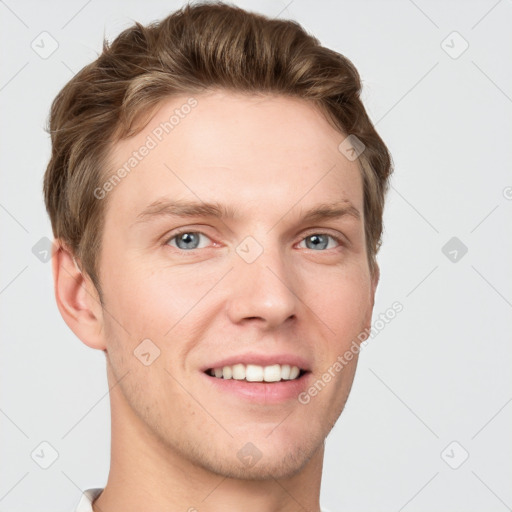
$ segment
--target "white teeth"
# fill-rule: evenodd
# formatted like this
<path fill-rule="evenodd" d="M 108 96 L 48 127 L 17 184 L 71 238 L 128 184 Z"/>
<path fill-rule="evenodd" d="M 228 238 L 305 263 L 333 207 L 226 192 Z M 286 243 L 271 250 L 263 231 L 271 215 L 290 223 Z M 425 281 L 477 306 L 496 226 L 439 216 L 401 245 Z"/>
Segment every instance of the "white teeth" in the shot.
<path fill-rule="evenodd" d="M 290 369 L 290 380 L 296 379 L 299 375 L 300 371 L 296 366 L 292 366 Z"/>
<path fill-rule="evenodd" d="M 247 381 L 255 382 L 259 382 L 263 381 L 263 374 L 264 372 L 263 367 L 255 365 L 250 364 L 246 366 L 245 375 L 245 377 Z"/>
<path fill-rule="evenodd" d="M 298 376 L 300 372 L 299 368 L 295 366 L 293 366 L 292 368 L 291 366 L 290 372 L 289 379 L 292 380 L 298 377 Z"/>
<path fill-rule="evenodd" d="M 290 377 L 290 369 L 291 369 L 290 365 L 284 364 L 286 365 L 281 365 L 281 378 L 285 380 L 288 380 Z"/>
<path fill-rule="evenodd" d="M 298 366 L 282 365 L 276 364 L 263 367 L 263 366 L 251 364 L 245 365 L 240 363 L 230 366 L 225 366 L 221 368 L 215 368 L 210 371 L 210 375 L 219 378 L 239 380 L 245 380 L 251 382 L 277 382 L 281 380 L 294 380 L 299 376 L 300 370 Z"/>
<path fill-rule="evenodd" d="M 263 380 L 267 382 L 275 382 L 281 380 L 281 369 L 280 365 L 276 364 L 271 366 L 266 366 L 263 371 Z"/>
<path fill-rule="evenodd" d="M 246 374 L 245 366 L 242 364 L 234 364 L 232 368 L 232 378 L 236 380 L 244 380 L 245 378 L 245 372 Z"/>

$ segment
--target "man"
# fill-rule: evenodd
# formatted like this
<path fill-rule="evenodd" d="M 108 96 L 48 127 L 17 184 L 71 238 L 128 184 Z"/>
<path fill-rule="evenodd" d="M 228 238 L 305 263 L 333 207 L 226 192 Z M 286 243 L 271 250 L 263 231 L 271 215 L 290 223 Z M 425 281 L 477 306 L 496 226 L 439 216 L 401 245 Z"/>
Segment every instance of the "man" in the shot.
<path fill-rule="evenodd" d="M 105 488 L 89 489 L 83 495 L 77 511 L 267 511 L 318 510 L 325 439 L 343 410 L 355 374 L 359 345 L 369 330 L 379 271 L 375 258 L 380 243 L 384 198 L 392 166 L 390 154 L 371 123 L 360 100 L 361 83 L 356 69 L 346 58 L 322 46 L 295 22 L 269 19 L 222 3 L 188 5 L 160 22 L 146 27 L 137 24 L 123 32 L 65 86 L 54 102 L 51 113 L 52 156 L 44 179 L 45 198 L 56 241 L 53 262 L 57 306 L 67 324 L 86 345 L 105 352 L 111 404 L 112 445 L 110 474 Z"/>

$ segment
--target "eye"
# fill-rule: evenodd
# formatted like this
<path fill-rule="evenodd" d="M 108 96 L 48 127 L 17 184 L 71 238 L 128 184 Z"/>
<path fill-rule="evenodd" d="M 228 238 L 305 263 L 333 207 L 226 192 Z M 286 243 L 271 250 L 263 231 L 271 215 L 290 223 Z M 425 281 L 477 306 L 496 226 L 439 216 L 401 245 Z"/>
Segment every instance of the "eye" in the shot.
<path fill-rule="evenodd" d="M 204 237 L 208 240 L 210 240 L 207 236 L 202 233 L 198 232 L 190 231 L 183 231 L 173 235 L 172 237 L 167 240 L 166 244 L 167 244 L 182 250 L 192 250 L 197 249 L 203 247 L 199 247 L 200 237 Z M 174 240 L 176 240 L 175 244 L 171 244 Z"/>
<path fill-rule="evenodd" d="M 314 250 L 322 250 L 327 248 L 331 248 L 333 247 L 328 247 L 329 243 L 329 239 L 334 240 L 338 246 L 342 244 L 340 238 L 324 233 L 314 233 L 305 237 L 302 241 L 306 241 L 306 248 Z"/>
<path fill-rule="evenodd" d="M 174 234 L 165 242 L 166 244 L 186 252 L 198 249 L 205 248 L 208 244 L 201 246 L 201 237 L 207 240 L 211 241 L 210 238 L 201 232 L 189 231 L 184 231 L 186 230 Z M 326 249 L 331 249 L 336 247 L 342 245 L 341 239 L 333 235 L 325 233 L 313 233 L 302 239 L 301 243 L 305 242 L 307 249 L 322 251 Z M 336 243 L 335 247 L 329 245 L 330 239 Z"/>

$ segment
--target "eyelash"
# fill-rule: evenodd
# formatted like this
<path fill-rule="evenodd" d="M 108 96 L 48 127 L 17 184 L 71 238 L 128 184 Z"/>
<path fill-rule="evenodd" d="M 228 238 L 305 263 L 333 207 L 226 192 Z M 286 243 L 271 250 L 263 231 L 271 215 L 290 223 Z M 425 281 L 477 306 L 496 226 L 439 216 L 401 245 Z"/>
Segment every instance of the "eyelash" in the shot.
<path fill-rule="evenodd" d="M 334 249 L 341 247 L 345 245 L 343 239 L 340 237 L 327 232 L 312 231 L 306 234 L 301 240 L 301 242 L 310 237 L 314 235 L 326 235 L 337 242 L 338 246 Z M 204 233 L 199 231 L 195 231 L 188 229 L 184 229 L 176 232 L 172 234 L 172 236 L 166 238 L 164 245 L 169 245 L 170 242 L 175 239 L 181 235 L 186 233 L 199 234 L 204 236 L 209 239 L 211 238 Z M 192 253 L 201 249 L 197 249 L 183 250 L 179 248 L 171 246 L 172 247 L 181 253 Z M 324 250 L 320 250 L 317 252 L 325 252 L 330 249 L 325 249 Z"/>

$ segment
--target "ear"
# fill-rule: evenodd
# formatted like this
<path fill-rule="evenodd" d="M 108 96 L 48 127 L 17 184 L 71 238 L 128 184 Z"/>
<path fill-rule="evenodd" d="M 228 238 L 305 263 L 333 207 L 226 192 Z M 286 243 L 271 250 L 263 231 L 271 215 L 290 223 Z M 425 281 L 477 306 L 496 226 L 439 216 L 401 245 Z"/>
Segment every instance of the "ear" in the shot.
<path fill-rule="evenodd" d="M 54 289 L 57 305 L 62 317 L 68 326 L 81 341 L 89 347 L 101 350 L 106 350 L 103 328 L 103 312 L 98 293 L 89 276 L 82 272 L 76 263 L 70 250 L 59 240 L 55 240 L 53 249 L 52 264 L 54 284 Z"/>

